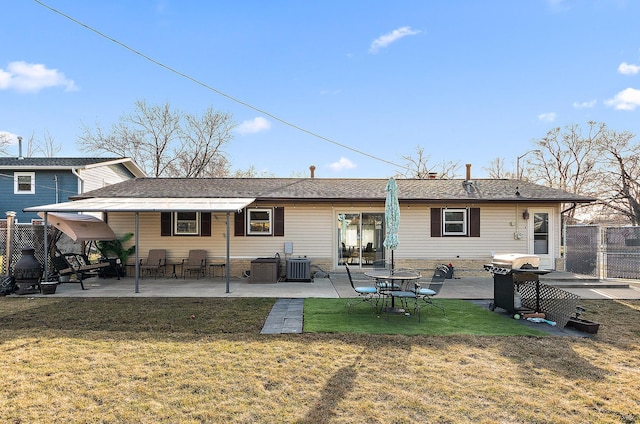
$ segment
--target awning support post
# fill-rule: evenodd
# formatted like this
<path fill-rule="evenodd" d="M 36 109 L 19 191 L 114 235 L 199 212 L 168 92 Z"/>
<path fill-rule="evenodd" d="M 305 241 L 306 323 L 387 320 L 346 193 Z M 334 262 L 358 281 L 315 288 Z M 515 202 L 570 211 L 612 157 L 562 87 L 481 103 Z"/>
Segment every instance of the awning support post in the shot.
<path fill-rule="evenodd" d="M 227 211 L 226 216 L 226 262 L 225 266 L 226 286 L 226 293 L 230 293 L 230 212 Z"/>
<path fill-rule="evenodd" d="M 134 292 L 139 294 L 139 212 L 135 211 L 135 236 L 134 240 L 135 244 L 135 288 Z M 126 264 L 122 264 L 122 266 L 126 268 Z"/>

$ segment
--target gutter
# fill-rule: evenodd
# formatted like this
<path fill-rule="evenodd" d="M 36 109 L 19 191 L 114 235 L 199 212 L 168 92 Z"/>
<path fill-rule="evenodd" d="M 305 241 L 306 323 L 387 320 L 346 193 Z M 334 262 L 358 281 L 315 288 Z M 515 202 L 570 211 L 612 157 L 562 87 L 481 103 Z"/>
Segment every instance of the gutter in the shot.
<path fill-rule="evenodd" d="M 79 194 L 83 193 L 84 191 L 84 179 L 82 178 L 77 170 L 77 168 L 73 167 L 71 169 L 72 174 L 76 176 L 78 178 L 79 182 Z"/>
<path fill-rule="evenodd" d="M 561 215 L 574 209 L 577 207 L 577 203 L 574 202 L 573 205 L 566 209 L 560 212 Z"/>

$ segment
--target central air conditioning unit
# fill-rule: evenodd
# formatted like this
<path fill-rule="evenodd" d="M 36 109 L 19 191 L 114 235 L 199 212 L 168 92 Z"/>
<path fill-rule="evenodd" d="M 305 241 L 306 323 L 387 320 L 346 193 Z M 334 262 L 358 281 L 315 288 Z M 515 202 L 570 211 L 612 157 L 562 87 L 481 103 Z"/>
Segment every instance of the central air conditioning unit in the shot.
<path fill-rule="evenodd" d="M 299 258 L 295 259 L 286 259 L 286 277 L 287 281 L 298 281 L 311 282 L 310 260 L 305 258 Z"/>

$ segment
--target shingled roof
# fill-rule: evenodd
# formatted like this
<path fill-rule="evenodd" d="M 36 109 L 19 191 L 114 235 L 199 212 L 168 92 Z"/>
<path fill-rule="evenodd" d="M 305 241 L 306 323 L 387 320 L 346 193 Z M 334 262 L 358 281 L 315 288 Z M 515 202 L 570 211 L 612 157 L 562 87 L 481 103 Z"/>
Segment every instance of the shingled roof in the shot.
<path fill-rule="evenodd" d="M 21 159 L 16 157 L 0 157 L 0 168 L 26 168 L 59 167 L 63 168 L 78 167 L 83 167 L 89 165 L 117 160 L 121 158 L 90 158 L 68 157 L 25 157 Z"/>
<path fill-rule="evenodd" d="M 385 188 L 387 179 L 286 178 L 144 178 L 137 178 L 94 190 L 75 197 L 73 199 L 96 198 L 223 198 L 248 197 L 258 200 L 332 201 L 384 201 L 386 195 Z M 485 201 L 492 202 L 543 201 L 577 203 L 589 203 L 595 199 L 523 181 L 503 179 L 476 179 L 469 181 L 458 179 L 428 179 L 424 180 L 410 179 L 397 179 L 399 201 Z"/>
<path fill-rule="evenodd" d="M 89 168 L 93 168 L 106 165 L 120 164 L 127 168 L 135 177 L 146 177 L 145 173 L 131 158 L 123 157 L 96 157 L 92 158 L 84 157 L 25 157 L 21 158 L 15 157 L 0 157 L 0 170 L 22 171 L 45 170 L 64 170 Z"/>

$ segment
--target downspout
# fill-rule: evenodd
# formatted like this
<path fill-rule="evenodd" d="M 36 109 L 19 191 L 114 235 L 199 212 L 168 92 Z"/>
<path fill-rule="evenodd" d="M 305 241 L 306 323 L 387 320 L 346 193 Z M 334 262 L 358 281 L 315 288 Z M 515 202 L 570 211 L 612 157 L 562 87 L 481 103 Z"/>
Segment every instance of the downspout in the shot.
<path fill-rule="evenodd" d="M 80 175 L 76 168 L 71 168 L 71 170 L 72 174 L 76 176 L 78 178 L 79 182 L 79 193 L 77 194 L 82 194 L 84 191 L 84 180 Z"/>

